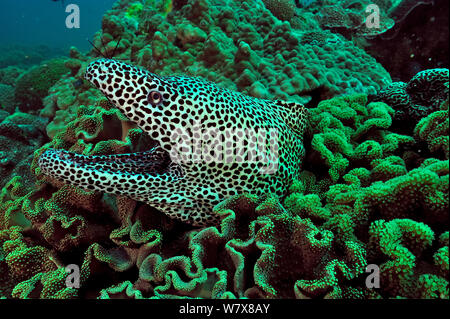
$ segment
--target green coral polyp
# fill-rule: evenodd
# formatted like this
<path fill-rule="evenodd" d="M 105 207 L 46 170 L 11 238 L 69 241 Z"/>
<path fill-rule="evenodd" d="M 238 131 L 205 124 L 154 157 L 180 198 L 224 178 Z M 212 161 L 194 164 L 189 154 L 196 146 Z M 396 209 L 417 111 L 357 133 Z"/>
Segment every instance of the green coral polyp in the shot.
<path fill-rule="evenodd" d="M 139 17 L 142 12 L 144 8 L 144 5 L 140 2 L 133 2 L 135 3 L 131 3 L 127 9 L 125 15 L 125 17 L 130 18 L 139 18 Z"/>

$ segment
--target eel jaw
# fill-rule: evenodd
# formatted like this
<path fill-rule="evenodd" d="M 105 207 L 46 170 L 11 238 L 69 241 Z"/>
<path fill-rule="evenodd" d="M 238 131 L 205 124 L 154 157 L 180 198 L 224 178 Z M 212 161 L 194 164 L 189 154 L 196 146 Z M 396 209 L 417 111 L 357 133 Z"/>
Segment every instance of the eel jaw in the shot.
<path fill-rule="evenodd" d="M 43 174 L 64 182 L 70 184 L 74 185 L 86 190 L 91 190 L 119 195 L 135 195 L 145 194 L 145 190 L 127 183 L 132 180 L 137 181 L 143 181 L 149 176 L 162 175 L 166 171 L 169 164 L 169 155 L 157 147 L 148 151 L 126 154 L 93 156 L 89 156 L 77 154 L 63 150 L 50 149 L 44 152 L 38 159 L 38 164 Z"/>

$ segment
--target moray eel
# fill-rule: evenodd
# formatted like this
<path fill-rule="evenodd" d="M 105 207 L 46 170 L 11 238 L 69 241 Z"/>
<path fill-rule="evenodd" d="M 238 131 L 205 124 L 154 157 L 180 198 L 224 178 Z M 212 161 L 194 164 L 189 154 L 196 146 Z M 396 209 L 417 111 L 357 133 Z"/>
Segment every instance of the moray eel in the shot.
<path fill-rule="evenodd" d="M 218 218 L 213 211 L 213 207 L 225 199 L 244 192 L 260 196 L 271 192 L 282 197 L 293 178 L 298 176 L 305 151 L 303 145 L 303 134 L 307 126 L 308 112 L 302 104 L 259 99 L 220 87 L 202 78 L 179 76 L 160 76 L 126 63 L 108 59 L 102 59 L 91 63 L 86 70 L 85 78 L 103 93 L 123 114 L 151 137 L 159 145 L 147 151 L 130 154 L 91 156 L 76 154 L 63 150 L 49 149 L 40 156 L 38 164 L 44 174 L 87 190 L 127 196 L 133 199 L 147 203 L 171 217 L 196 226 L 210 225 L 217 222 Z"/>

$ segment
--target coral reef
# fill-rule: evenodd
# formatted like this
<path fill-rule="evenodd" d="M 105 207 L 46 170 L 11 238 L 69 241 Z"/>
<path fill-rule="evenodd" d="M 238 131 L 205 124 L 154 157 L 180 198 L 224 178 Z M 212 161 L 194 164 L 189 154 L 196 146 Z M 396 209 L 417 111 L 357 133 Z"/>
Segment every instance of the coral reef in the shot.
<path fill-rule="evenodd" d="M 14 112 L 15 108 L 15 98 L 14 93 L 15 95 L 15 90 L 13 86 L 1 83 L 0 84 L 0 104 L 1 110 L 5 110 L 10 113 Z"/>
<path fill-rule="evenodd" d="M 444 154 L 445 158 L 449 159 L 449 111 L 448 100 L 441 105 L 441 110 L 433 113 L 422 119 L 417 125 L 414 132 L 415 137 L 418 141 L 422 141 L 426 143 L 430 152 L 435 153 L 439 153 Z"/>
<path fill-rule="evenodd" d="M 65 59 L 54 59 L 46 62 L 25 72 L 17 81 L 15 89 L 15 98 L 19 105 L 19 110 L 26 111 L 37 110 L 42 107 L 42 100 L 48 93 L 49 88 L 52 87 L 61 76 L 70 70 L 65 65 Z"/>
<path fill-rule="evenodd" d="M 115 198 L 97 193 L 85 192 L 42 176 L 34 161 L 32 171 L 37 174 L 39 187 L 26 193 L 21 178 L 15 178 L 3 189 L 0 206 L 8 212 L 3 218 L 3 250 L 6 257 L 0 265 L 8 275 L 8 284 L 3 289 L 3 294 L 18 298 L 243 298 L 363 298 L 388 297 L 448 298 L 448 231 L 444 228 L 448 221 L 448 162 L 437 151 L 434 158 L 411 161 L 413 151 L 406 146 L 416 143 L 413 137 L 389 132 L 394 109 L 381 102 L 367 103 L 367 95 L 352 95 L 321 102 L 317 108 L 312 109 L 312 136 L 309 166 L 291 186 L 289 195 L 281 201 L 269 194 L 262 198 L 244 194 L 229 199 L 214 208 L 221 219 L 220 225 L 197 229 L 169 219 L 162 213 L 124 197 Z M 125 129 L 127 124 L 119 113 L 99 100 L 96 106 L 82 107 L 65 132 L 58 133 L 50 144 L 36 152 L 35 159 L 48 147 L 63 148 L 86 154 L 120 153 L 134 151 L 152 142 L 137 128 Z M 63 264 L 78 263 L 81 268 L 83 290 L 66 288 Z M 371 291 L 365 287 L 365 266 L 375 263 L 381 266 L 381 290 Z M 24 226 L 31 224 L 38 236 L 26 232 Z"/>
<path fill-rule="evenodd" d="M 5 114 L 5 117 L 0 115 L 0 187 L 2 187 L 14 176 L 21 176 L 26 180 L 28 185 L 33 185 L 34 178 L 30 171 L 29 166 L 35 150 L 43 145 L 47 141 L 45 133 L 45 127 L 47 123 L 46 119 L 30 114 L 19 112 L 11 114 Z"/>
<path fill-rule="evenodd" d="M 35 65 L 39 64 L 44 61 L 50 59 L 60 56 L 66 55 L 65 51 L 59 48 L 51 48 L 45 45 L 31 45 L 5 44 L 0 45 L 0 69 L 7 68 L 12 66 L 24 69 L 28 68 Z"/>
<path fill-rule="evenodd" d="M 82 79 L 88 63 L 100 55 L 94 49 L 85 55 L 72 47 L 68 58 L 56 61 L 58 67 L 23 70 L 27 65 L 9 61 L 0 65 L 0 236 L 0 298 L 95 298 L 106 299 L 221 298 L 345 298 L 349 299 L 408 298 L 449 299 L 449 160 L 448 71 L 444 62 L 430 61 L 411 73 L 410 51 L 395 52 L 387 46 L 392 63 L 385 63 L 402 82 L 392 82 L 389 74 L 373 57 L 375 48 L 364 50 L 348 39 L 367 38 L 366 44 L 380 42 L 390 31 L 375 35 L 362 31 L 360 16 L 336 29 L 313 17 L 321 7 L 338 7 L 356 13 L 366 1 L 249 1 L 220 0 L 154 1 L 120 0 L 104 16 L 101 30 L 95 35 L 93 43 L 104 55 L 127 61 L 163 75 L 182 74 L 206 78 L 221 85 L 256 97 L 306 103 L 310 112 L 309 131 L 305 138 L 306 156 L 303 169 L 298 178 L 290 182 L 287 196 L 241 194 L 225 200 L 213 209 L 221 217 L 218 225 L 196 228 L 171 219 L 156 209 L 125 197 L 86 191 L 44 176 L 37 165 L 38 157 L 49 148 L 62 149 L 86 155 L 120 154 L 146 150 L 156 143 L 129 121 L 99 92 Z M 414 17 L 416 8 L 399 16 L 398 1 L 377 0 L 385 15 L 405 26 Z M 81 289 L 67 288 L 65 267 L 70 264 L 80 265 Z M 380 288 L 370 289 L 366 287 L 366 265 L 377 265 L 380 270 Z M 24 113 L 14 110 L 10 98 L 13 89 Z M 53 75 L 41 82 L 35 70 L 50 71 Z M 428 45 L 419 55 L 433 58 Z M 31 82 L 42 87 L 42 91 L 30 92 Z M 433 37 L 425 35 L 420 41 L 431 41 Z M 442 47 L 439 37 L 434 47 Z M 420 25 L 409 30 L 416 33 Z"/>
<path fill-rule="evenodd" d="M 15 66 L 8 66 L 8 67 L 0 69 L 0 83 L 7 85 L 14 86 L 15 86 L 16 83 L 19 76 L 25 71 Z"/>
<path fill-rule="evenodd" d="M 395 111 L 394 120 L 396 125 L 408 129 L 414 128 L 419 121 L 430 114 L 440 109 L 441 105 L 449 99 L 449 69 L 433 69 L 425 70 L 418 73 L 407 83 L 401 82 L 394 82 L 380 91 L 373 99 L 375 101 L 381 101 L 386 103 L 393 107 Z"/>
<path fill-rule="evenodd" d="M 330 97 L 337 92 L 353 92 L 359 90 L 363 93 L 372 93 L 385 84 L 390 83 L 390 77 L 371 57 L 342 37 L 334 36 L 327 40 L 323 46 L 298 42 L 299 32 L 312 32 L 308 23 L 304 23 L 301 29 L 292 29 L 288 23 L 276 20 L 260 1 L 254 2 L 244 1 L 240 2 L 220 0 L 195 0 L 173 9 L 165 20 L 157 8 L 146 8 L 132 37 L 126 30 L 132 27 L 125 25 L 117 27 L 116 16 L 120 17 L 127 6 L 125 1 L 123 7 L 118 6 L 104 17 L 102 35 L 107 50 L 115 47 L 119 35 L 123 42 L 118 49 L 118 57 L 123 57 L 156 73 L 164 75 L 183 73 L 193 76 L 203 76 L 227 87 L 260 97 L 288 98 L 301 102 L 311 96 L 313 91 L 321 98 Z M 339 46 L 342 55 L 333 54 Z M 319 26 L 315 24 L 315 31 L 321 31 Z"/>
<path fill-rule="evenodd" d="M 360 37 L 369 38 L 378 36 L 390 30 L 394 26 L 395 21 L 389 17 L 381 6 L 380 11 L 379 24 L 375 27 L 371 26 L 366 9 L 374 3 L 371 1 L 339 1 L 334 4 L 322 6 L 318 12 L 317 18 L 320 24 L 323 28 L 329 29 L 342 34 L 350 38 L 353 37 Z"/>
<path fill-rule="evenodd" d="M 102 54 L 109 56 L 115 51 L 116 58 L 126 60 L 162 75 L 182 74 L 203 77 L 230 89 L 236 90 L 255 97 L 287 100 L 315 105 L 321 100 L 337 95 L 356 92 L 374 94 L 383 87 L 391 83 L 389 74 L 370 56 L 342 36 L 322 30 L 311 13 L 307 13 L 296 28 L 275 18 L 262 2 L 217 0 L 195 0 L 187 2 L 175 1 L 170 12 L 166 12 L 166 1 L 149 2 L 140 10 L 139 2 L 121 1 L 103 17 L 102 32 L 97 32 L 93 42 L 96 47 L 102 49 Z M 100 95 L 97 91 L 80 82 L 87 64 L 92 57 L 85 57 L 73 47 L 69 56 L 81 64 L 79 68 L 72 70 L 71 75 L 65 75 L 49 91 L 49 95 L 44 101 L 44 110 L 40 113 L 51 120 L 47 133 L 52 137 L 72 120 L 78 106 L 92 104 Z M 94 49 L 92 55 L 99 54 Z"/>
<path fill-rule="evenodd" d="M 295 14 L 295 10 L 296 6 L 295 5 L 294 0 L 262 0 L 266 8 L 269 9 L 272 14 L 279 19 L 285 21 L 289 21 L 293 18 Z"/>

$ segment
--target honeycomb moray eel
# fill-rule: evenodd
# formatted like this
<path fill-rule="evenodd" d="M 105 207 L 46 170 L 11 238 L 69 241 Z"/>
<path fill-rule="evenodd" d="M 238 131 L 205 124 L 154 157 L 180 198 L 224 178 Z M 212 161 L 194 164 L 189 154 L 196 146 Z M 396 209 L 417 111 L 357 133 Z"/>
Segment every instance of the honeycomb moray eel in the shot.
<path fill-rule="evenodd" d="M 134 122 L 159 144 L 150 150 L 131 154 L 96 156 L 87 156 L 51 149 L 43 153 L 39 159 L 39 166 L 44 174 L 85 189 L 125 196 L 147 203 L 173 218 L 198 226 L 203 226 L 216 223 L 219 217 L 213 214 L 213 207 L 228 197 L 244 192 L 261 196 L 270 192 L 282 197 L 292 179 L 298 176 L 305 151 L 303 145 L 303 134 L 307 126 L 309 112 L 302 104 L 259 99 L 219 87 L 215 84 L 200 78 L 181 76 L 160 76 L 126 63 L 108 59 L 102 59 L 91 63 L 86 70 L 85 78 L 94 85 L 130 120 Z"/>

